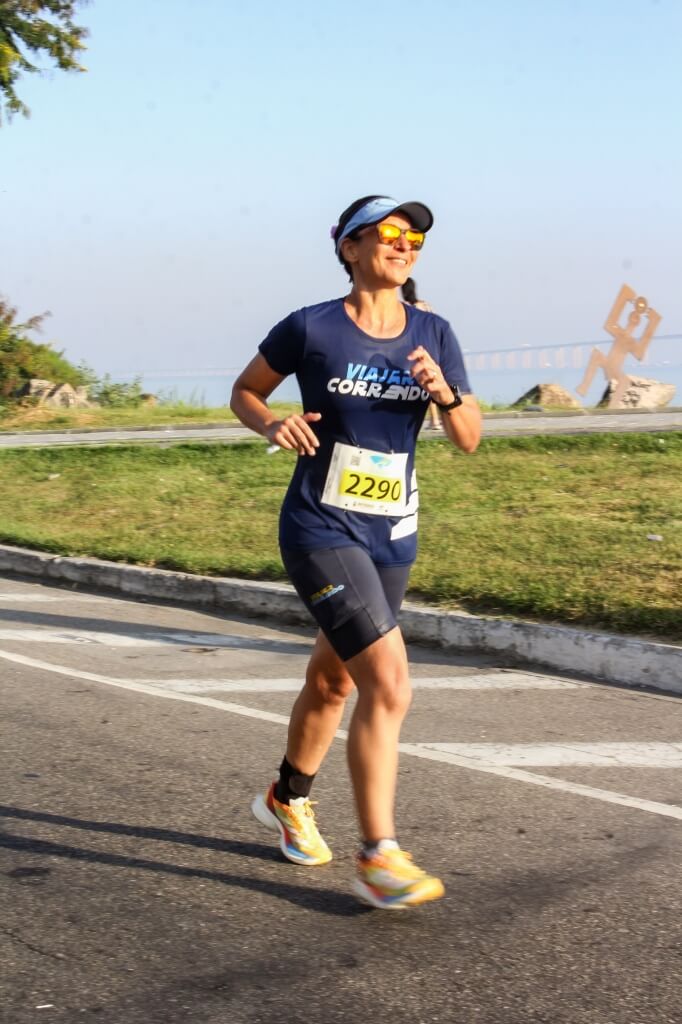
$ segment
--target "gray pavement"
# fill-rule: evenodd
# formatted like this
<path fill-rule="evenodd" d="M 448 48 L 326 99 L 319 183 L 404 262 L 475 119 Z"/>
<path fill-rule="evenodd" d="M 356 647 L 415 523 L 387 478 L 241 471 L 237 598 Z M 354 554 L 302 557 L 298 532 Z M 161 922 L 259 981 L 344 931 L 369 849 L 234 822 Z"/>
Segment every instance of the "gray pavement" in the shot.
<path fill-rule="evenodd" d="M 336 858 L 322 869 L 304 869 L 283 862 L 269 835 L 248 813 L 252 792 L 267 783 L 284 749 L 287 716 L 310 649 L 312 631 L 12 578 L 0 580 L 0 672 L 3 803 L 0 809 L 2 1021 L 122 1024 L 288 1024 L 388 1019 L 399 1024 L 430 1022 L 501 1024 L 679 1024 L 682 1001 L 682 902 L 678 876 L 682 857 L 682 704 L 676 699 L 513 668 L 498 658 L 409 649 L 416 696 L 403 733 L 398 813 L 401 842 L 447 883 L 444 901 L 396 916 L 364 909 L 349 894 L 356 838 L 341 735 L 335 742 L 315 787 L 319 817 Z"/>
<path fill-rule="evenodd" d="M 605 412 L 545 414 L 537 413 L 493 414 L 484 416 L 484 437 L 527 436 L 546 434 L 573 435 L 600 432 L 652 432 L 682 429 L 682 409 L 633 412 Z M 71 445 L 94 445 L 127 443 L 167 444 L 183 442 L 228 442 L 258 438 L 256 434 L 244 427 L 227 425 L 212 425 L 203 427 L 173 426 L 152 429 L 144 428 L 121 430 L 112 429 L 103 431 L 93 430 L 82 431 L 0 432 L 0 447 L 47 447 Z M 439 437 L 438 433 L 424 429 L 423 437 Z"/>

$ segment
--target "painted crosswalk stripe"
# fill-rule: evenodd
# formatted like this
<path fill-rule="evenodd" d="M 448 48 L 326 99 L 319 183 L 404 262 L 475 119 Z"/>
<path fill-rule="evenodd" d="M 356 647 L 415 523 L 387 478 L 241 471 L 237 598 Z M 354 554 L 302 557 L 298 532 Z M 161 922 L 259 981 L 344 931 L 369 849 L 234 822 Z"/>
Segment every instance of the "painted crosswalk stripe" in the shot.
<path fill-rule="evenodd" d="M 238 635 L 175 631 L 159 632 L 128 629 L 118 632 L 91 630 L 24 628 L 0 628 L 0 641 L 10 641 L 29 642 L 33 644 L 67 644 L 94 645 L 112 647 L 157 647 L 170 645 L 209 648 L 233 648 L 247 646 L 252 649 L 272 649 L 279 642 L 263 638 L 246 637 Z"/>
<path fill-rule="evenodd" d="M 175 631 L 153 633 L 130 629 L 119 633 L 95 630 L 85 630 L 30 628 L 0 628 L 0 641 L 36 644 L 97 646 L 115 648 L 177 646 L 223 649 L 235 649 L 247 645 L 250 649 L 276 650 L 280 641 L 229 634 L 215 634 Z M 412 684 L 415 689 L 479 690 L 486 689 L 534 689 L 541 690 L 572 689 L 585 684 L 535 674 L 500 670 L 496 672 L 470 675 L 420 677 L 412 675 Z M 303 683 L 303 677 L 263 679 L 204 679 L 198 678 L 162 679 L 143 679 L 138 681 L 183 693 L 234 692 L 299 692 Z"/>
<path fill-rule="evenodd" d="M 682 742 L 566 742 L 546 744 L 512 744 L 480 743 L 476 744 L 456 743 L 421 743 L 416 745 L 425 749 L 448 752 L 462 758 L 490 765 L 533 767 L 594 766 L 609 767 L 646 767 L 663 768 L 682 767 Z"/>
<path fill-rule="evenodd" d="M 504 765 L 494 765 L 461 756 L 450 751 L 430 748 L 426 745 L 401 743 L 399 747 L 401 755 L 410 755 L 475 771 L 556 791 L 563 792 L 598 800 L 606 803 L 634 809 L 682 821 L 682 806 L 653 801 L 558 778 L 539 774 L 523 769 Z"/>
<path fill-rule="evenodd" d="M 531 689 L 540 690 L 574 689 L 584 684 L 523 673 L 508 673 L 502 672 L 470 675 L 427 677 L 411 676 L 411 687 L 416 690 L 455 690 L 459 691 Z M 303 685 L 303 676 L 293 678 L 247 679 L 145 679 L 140 681 L 148 685 L 178 693 L 297 693 Z"/>
<path fill-rule="evenodd" d="M 0 593 L 0 602 L 8 602 L 15 601 L 23 603 L 26 602 L 37 603 L 58 603 L 63 604 L 65 600 L 78 601 L 85 600 L 82 596 L 74 594 L 61 594 L 57 596 L 35 593 L 8 592 L 10 593 Z M 87 603 L 95 601 L 102 601 L 106 599 L 87 594 Z"/>
<path fill-rule="evenodd" d="M 118 648 L 156 648 L 169 646 L 213 649 L 217 652 L 247 647 L 252 650 L 275 651 L 290 650 L 292 642 L 266 637 L 248 637 L 229 633 L 219 634 L 171 630 L 165 631 L 154 631 L 123 627 L 120 632 L 91 629 L 57 629 L 30 627 L 8 627 L 0 629 L 0 642 L 59 645 L 71 645 Z M 503 671 L 467 676 L 413 677 L 413 687 L 421 689 L 526 689 L 549 690 L 574 688 L 583 684 L 530 673 Z M 141 680 L 152 685 L 164 685 L 178 692 L 298 692 L 303 680 L 299 677 L 252 680 L 202 679 Z M 312 641 L 295 640 L 295 645 L 306 651 L 312 646 Z"/>

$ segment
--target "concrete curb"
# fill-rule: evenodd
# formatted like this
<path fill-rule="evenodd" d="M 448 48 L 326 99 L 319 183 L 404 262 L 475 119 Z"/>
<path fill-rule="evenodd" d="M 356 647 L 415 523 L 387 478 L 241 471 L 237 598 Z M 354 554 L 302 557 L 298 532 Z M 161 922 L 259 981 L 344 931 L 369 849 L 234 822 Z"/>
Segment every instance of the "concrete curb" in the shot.
<path fill-rule="evenodd" d="M 577 629 L 425 608 L 407 603 L 402 610 L 401 624 L 406 640 L 446 650 L 472 650 L 500 654 L 515 664 L 527 663 L 621 685 L 650 688 L 682 696 L 682 647 Z M 128 595 L 194 604 L 238 614 L 310 626 L 312 621 L 291 585 L 195 575 L 82 557 L 66 557 L 0 544 L 0 572 L 72 582 L 89 587 L 116 591 Z"/>

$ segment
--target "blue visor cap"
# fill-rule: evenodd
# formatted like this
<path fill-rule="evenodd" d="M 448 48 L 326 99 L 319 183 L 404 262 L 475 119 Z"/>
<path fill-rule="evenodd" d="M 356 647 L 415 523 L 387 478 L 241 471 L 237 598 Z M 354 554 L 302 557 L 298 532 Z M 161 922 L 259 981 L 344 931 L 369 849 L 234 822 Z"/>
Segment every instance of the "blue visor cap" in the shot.
<path fill-rule="evenodd" d="M 340 243 L 349 235 L 359 228 L 378 223 L 390 215 L 396 213 L 403 213 L 416 230 L 426 232 L 433 226 L 433 216 L 429 208 L 423 204 L 418 202 L 399 203 L 390 197 L 380 197 L 369 201 L 353 215 L 335 240 L 335 248 L 338 256 Z"/>

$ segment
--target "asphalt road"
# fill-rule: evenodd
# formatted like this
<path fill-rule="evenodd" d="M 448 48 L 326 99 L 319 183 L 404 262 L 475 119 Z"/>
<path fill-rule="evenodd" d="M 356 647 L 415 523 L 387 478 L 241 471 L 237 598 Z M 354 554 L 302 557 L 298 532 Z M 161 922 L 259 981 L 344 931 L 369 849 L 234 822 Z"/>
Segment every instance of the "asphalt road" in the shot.
<path fill-rule="evenodd" d="M 545 434 L 573 435 L 602 432 L 655 432 L 682 429 L 682 409 L 639 412 L 543 415 L 539 413 L 485 416 L 484 421 L 484 437 L 527 436 Z M 214 426 L 205 427 L 169 427 L 165 428 L 91 431 L 0 433 L 0 447 L 47 447 L 77 445 L 97 445 L 119 443 L 171 444 L 181 442 L 229 442 L 258 438 L 255 433 L 241 426 Z M 423 436 L 439 437 L 439 433 L 424 429 Z"/>
<path fill-rule="evenodd" d="M 98 1022 L 102 1024 L 289 1024 L 391 1020 L 392 1024 L 678 1024 L 682 1018 L 682 791 L 682 703 L 677 699 L 511 669 L 487 658 L 455 657 L 413 647 L 410 654 L 416 696 L 403 733 L 398 814 L 401 843 L 447 883 L 445 900 L 399 915 L 365 909 L 350 894 L 356 836 L 342 738 L 336 740 L 315 787 L 320 823 L 336 857 L 329 866 L 308 869 L 288 864 L 249 811 L 250 799 L 271 777 L 284 749 L 287 715 L 310 648 L 310 632 L 7 578 L 0 580 L 0 674 L 3 802 L 0 808 L 0 944 L 3 1024 Z"/>

